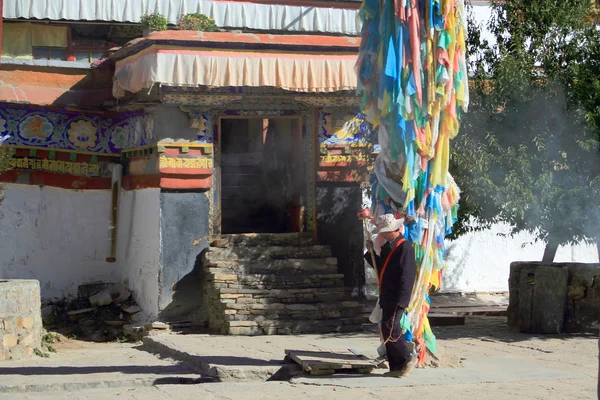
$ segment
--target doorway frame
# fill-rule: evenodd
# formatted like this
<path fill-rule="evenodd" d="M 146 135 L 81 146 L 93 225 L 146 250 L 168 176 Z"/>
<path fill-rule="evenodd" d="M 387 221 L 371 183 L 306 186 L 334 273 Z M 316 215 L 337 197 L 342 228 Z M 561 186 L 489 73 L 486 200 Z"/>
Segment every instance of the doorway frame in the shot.
<path fill-rule="evenodd" d="M 221 114 L 216 117 L 216 131 L 214 135 L 216 146 L 214 146 L 214 165 L 213 184 L 216 188 L 216 200 L 214 206 L 216 214 L 217 232 L 218 236 L 222 234 L 222 207 L 221 176 L 222 134 L 222 120 L 233 119 L 258 120 L 273 119 L 281 119 L 296 120 L 301 147 L 302 149 L 305 144 L 305 139 L 302 134 L 305 117 L 297 114 L 291 115 L 225 115 Z M 309 174 L 316 176 L 316 166 L 314 162 L 305 162 L 305 174 L 304 193 L 305 203 L 308 199 L 308 191 L 310 191 Z M 304 161 L 304 152 L 301 150 L 299 160 Z M 313 193 L 313 198 L 317 193 Z"/>

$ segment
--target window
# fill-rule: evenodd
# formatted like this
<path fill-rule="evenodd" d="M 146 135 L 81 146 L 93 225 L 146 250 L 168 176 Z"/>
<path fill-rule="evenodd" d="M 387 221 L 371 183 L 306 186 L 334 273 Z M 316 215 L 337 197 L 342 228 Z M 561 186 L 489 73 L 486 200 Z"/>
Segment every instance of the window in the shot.
<path fill-rule="evenodd" d="M 75 58 L 77 62 L 87 62 L 92 63 L 98 60 L 103 57 L 105 52 L 104 51 L 90 50 L 76 50 L 75 53 Z"/>
<path fill-rule="evenodd" d="M 64 48 L 48 47 L 33 47 L 33 58 L 37 60 L 51 60 L 66 61 L 66 51 Z"/>

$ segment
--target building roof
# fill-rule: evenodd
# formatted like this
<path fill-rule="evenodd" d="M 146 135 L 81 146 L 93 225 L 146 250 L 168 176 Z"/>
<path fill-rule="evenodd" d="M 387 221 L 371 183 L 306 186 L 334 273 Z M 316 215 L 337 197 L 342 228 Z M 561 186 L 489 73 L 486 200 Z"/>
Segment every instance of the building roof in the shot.
<path fill-rule="evenodd" d="M 204 47 L 224 49 L 263 49 L 289 51 L 310 50 L 325 53 L 351 52 L 357 54 L 360 46 L 360 38 L 356 37 L 340 36 L 308 35 L 282 35 L 260 34 L 233 32 L 203 32 L 170 30 L 155 32 L 146 37 L 133 40 L 114 53 L 110 58 L 118 60 L 127 57 L 153 45 L 164 45 L 192 47 Z"/>
<path fill-rule="evenodd" d="M 226 28 L 274 31 L 299 32 L 316 32 L 336 34 L 360 35 L 360 23 L 357 10 L 359 3 L 353 0 L 338 0 L 330 1 L 310 0 L 268 1 L 202 0 L 29 0 L 4 0 L 3 14 L 5 19 L 35 19 L 61 21 L 100 21 L 126 23 L 139 23 L 142 15 L 156 13 L 164 14 L 170 24 L 176 24 L 181 16 L 190 13 L 201 13 L 215 20 L 218 26 Z"/>

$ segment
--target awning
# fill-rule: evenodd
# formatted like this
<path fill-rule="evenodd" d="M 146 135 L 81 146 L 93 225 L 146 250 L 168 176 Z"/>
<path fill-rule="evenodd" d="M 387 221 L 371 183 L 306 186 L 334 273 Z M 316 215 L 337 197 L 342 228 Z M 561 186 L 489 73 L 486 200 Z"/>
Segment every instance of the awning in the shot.
<path fill-rule="evenodd" d="M 126 91 L 134 93 L 151 89 L 154 84 L 189 87 L 201 86 L 216 87 L 274 87 L 295 92 L 322 93 L 356 89 L 357 80 L 354 68 L 357 57 L 357 53 L 289 52 L 270 50 L 231 50 L 208 48 L 195 48 L 158 45 L 153 45 L 116 63 L 113 95 L 118 98 L 124 97 Z"/>
<path fill-rule="evenodd" d="M 4 0 L 4 19 L 24 19 L 127 22 L 139 23 L 143 14 L 159 13 L 165 15 L 170 24 L 176 24 L 181 16 L 190 13 L 200 13 L 214 19 L 218 26 L 223 27 L 274 31 L 311 32 L 336 33 L 357 36 L 360 32 L 360 22 L 357 8 L 360 3 L 340 3 L 340 8 L 327 5 L 320 7 L 313 4 L 301 5 L 270 4 L 224 0 L 213 1 L 201 0 Z"/>

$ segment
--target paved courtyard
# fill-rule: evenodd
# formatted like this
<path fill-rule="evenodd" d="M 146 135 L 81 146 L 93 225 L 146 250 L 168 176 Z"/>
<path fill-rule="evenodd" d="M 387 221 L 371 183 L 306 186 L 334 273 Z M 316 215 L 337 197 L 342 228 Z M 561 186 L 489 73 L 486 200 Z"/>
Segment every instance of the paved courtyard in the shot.
<path fill-rule="evenodd" d="M 531 336 L 510 331 L 506 326 L 505 317 L 469 317 L 465 326 L 435 328 L 442 358 L 440 368 L 416 369 L 410 377 L 403 379 L 381 377 L 382 369 L 367 375 L 339 375 L 319 377 L 302 376 L 286 381 L 264 381 L 281 367 L 285 349 L 353 349 L 373 357 L 378 338 L 373 334 L 240 337 L 197 335 L 179 335 L 157 336 L 142 344 L 100 344 L 72 341 L 57 346 L 58 352 L 49 358 L 34 358 L 24 361 L 0 363 L 0 399 L 211 399 L 269 399 L 310 397 L 333 399 L 396 399 L 410 396 L 433 399 L 596 399 L 598 342 L 597 336 Z"/>

